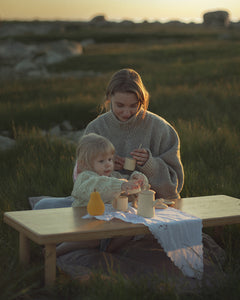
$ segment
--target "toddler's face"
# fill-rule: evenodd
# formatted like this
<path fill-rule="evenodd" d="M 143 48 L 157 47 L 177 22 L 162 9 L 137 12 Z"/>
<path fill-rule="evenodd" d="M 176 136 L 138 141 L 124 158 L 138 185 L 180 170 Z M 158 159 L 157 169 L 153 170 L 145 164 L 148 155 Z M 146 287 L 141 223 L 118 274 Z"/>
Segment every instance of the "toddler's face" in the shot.
<path fill-rule="evenodd" d="M 114 158 L 113 154 L 104 154 L 106 155 L 99 154 L 93 161 L 93 171 L 95 171 L 98 175 L 103 176 L 110 176 L 110 175 L 114 169 L 114 163 L 113 158 Z"/>

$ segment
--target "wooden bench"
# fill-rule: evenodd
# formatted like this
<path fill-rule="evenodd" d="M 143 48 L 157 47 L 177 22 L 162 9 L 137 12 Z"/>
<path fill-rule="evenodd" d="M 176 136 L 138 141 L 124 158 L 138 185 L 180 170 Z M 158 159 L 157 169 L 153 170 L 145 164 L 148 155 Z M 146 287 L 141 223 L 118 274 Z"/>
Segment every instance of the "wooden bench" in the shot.
<path fill-rule="evenodd" d="M 45 245 L 45 284 L 50 285 L 54 283 L 56 276 L 56 245 L 62 242 L 73 241 L 92 240 L 115 237 L 150 233 L 147 227 L 142 224 L 133 224 L 124 222 L 120 220 L 114 219 L 108 222 L 95 219 L 82 219 L 81 217 L 86 214 L 86 208 L 73 208 L 64 208 L 40 210 L 34 210 L 7 212 L 4 213 L 4 222 L 12 227 L 19 232 L 19 250 L 20 262 L 24 264 L 29 263 L 30 257 L 29 239 L 40 245 Z M 212 196 L 185 198 L 178 201 L 175 206 L 177 209 L 195 216 L 201 218 L 203 223 L 203 227 L 218 226 L 240 223 L 240 199 L 235 198 L 223 195 Z"/>

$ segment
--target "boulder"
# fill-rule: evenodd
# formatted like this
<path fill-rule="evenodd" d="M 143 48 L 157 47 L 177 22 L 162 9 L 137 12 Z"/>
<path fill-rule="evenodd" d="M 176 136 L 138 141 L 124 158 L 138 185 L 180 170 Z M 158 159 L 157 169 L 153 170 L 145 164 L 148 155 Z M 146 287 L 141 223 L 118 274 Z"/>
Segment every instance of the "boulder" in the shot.
<path fill-rule="evenodd" d="M 49 130 L 49 135 L 56 136 L 60 136 L 61 134 L 61 130 L 60 125 L 57 125 L 53 127 Z"/>
<path fill-rule="evenodd" d="M 124 20 L 120 22 L 121 27 L 122 26 L 127 26 L 125 27 L 130 26 L 134 25 L 134 22 L 130 20 Z"/>
<path fill-rule="evenodd" d="M 98 24 L 101 23 L 99 24 L 107 22 L 105 16 L 103 15 L 98 15 L 94 17 L 93 17 L 91 21 L 89 22 L 91 23 Z"/>
<path fill-rule="evenodd" d="M 87 46 L 95 44 L 95 40 L 90 38 L 89 39 L 85 39 L 81 41 L 82 48 L 83 47 L 87 47 Z"/>
<path fill-rule="evenodd" d="M 41 135 L 45 137 L 51 137 L 49 138 L 55 140 L 57 139 L 69 144 L 73 144 L 75 146 L 84 133 L 85 129 L 75 130 L 74 130 L 72 125 L 71 125 L 70 121 L 66 120 L 59 124 L 58 124 L 51 128 L 47 131 L 43 130 L 40 131 Z M 11 135 L 9 131 L 5 130 L 0 132 L 0 151 L 10 150 L 11 149 L 15 146 L 16 142 L 14 139 L 10 138 Z"/>
<path fill-rule="evenodd" d="M 35 45 L 31 45 L 18 42 L 8 39 L 10 40 L 3 41 L 0 45 L 0 59 L 2 63 L 2 68 L 5 68 L 4 72 L 0 71 L 0 78 L 13 75 L 16 76 L 24 74 L 30 77 L 49 77 L 46 66 L 63 61 L 71 57 L 78 55 L 82 55 L 83 49 L 82 44 L 74 41 L 63 40 Z"/>
<path fill-rule="evenodd" d="M 29 77 L 34 78 L 34 77 L 37 78 L 50 78 L 50 74 L 49 73 L 46 69 L 47 68 L 42 67 L 42 68 L 31 70 L 28 71 L 26 75 Z"/>
<path fill-rule="evenodd" d="M 16 64 L 15 68 L 14 68 L 16 72 L 27 72 L 32 70 L 36 70 L 38 68 L 37 66 L 31 59 L 27 58 L 20 61 L 20 62 Z"/>
<path fill-rule="evenodd" d="M 60 125 L 61 130 L 72 131 L 73 129 L 73 128 L 71 124 L 68 120 L 64 120 L 66 121 L 63 121 Z"/>
<path fill-rule="evenodd" d="M 82 46 L 80 43 L 73 41 L 63 40 L 59 40 L 61 41 L 53 42 L 43 45 L 40 49 L 40 50 L 46 57 L 46 63 L 49 64 L 55 63 L 63 60 L 72 56 L 81 55 L 83 51 Z"/>
<path fill-rule="evenodd" d="M 16 142 L 16 141 L 8 137 L 4 136 L 0 136 L 0 150 L 4 151 L 5 150 L 9 150 L 13 148 L 15 146 Z"/>
<path fill-rule="evenodd" d="M 85 130 L 86 129 L 81 129 L 83 130 L 73 131 L 72 131 L 70 135 L 68 137 L 69 139 L 76 143 L 78 143 L 78 142 L 83 135 Z"/>
<path fill-rule="evenodd" d="M 27 57 L 36 49 L 36 46 L 32 45 L 26 45 L 20 42 L 15 41 L 11 39 L 9 39 L 5 41 L 1 41 L 0 48 L 0 58 L 7 59 L 17 60 L 20 59 Z"/>
<path fill-rule="evenodd" d="M 224 27 L 228 27 L 230 23 L 229 14 L 227 11 L 214 11 L 212 12 L 208 12 L 203 15 L 203 21 L 204 25 L 211 26 Z"/>

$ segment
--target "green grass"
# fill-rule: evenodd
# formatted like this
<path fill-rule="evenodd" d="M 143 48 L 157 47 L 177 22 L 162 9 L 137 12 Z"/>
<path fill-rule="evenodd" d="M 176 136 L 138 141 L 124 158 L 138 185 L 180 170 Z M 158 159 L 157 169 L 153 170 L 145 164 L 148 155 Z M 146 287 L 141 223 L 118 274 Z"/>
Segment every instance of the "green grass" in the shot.
<path fill-rule="evenodd" d="M 0 152 L 1 171 L 0 176 L 0 202 L 1 220 L 5 211 L 29 209 L 28 197 L 41 195 L 66 196 L 70 194 L 72 187 L 72 171 L 75 153 L 75 146 L 56 139 L 41 135 L 41 130 L 46 130 L 65 120 L 70 120 L 75 129 L 81 129 L 98 114 L 98 107 L 104 99 L 104 91 L 111 74 L 120 68 L 132 67 L 140 73 L 146 86 L 150 93 L 150 110 L 166 118 L 178 131 L 181 141 L 181 151 L 185 174 L 185 183 L 181 197 L 222 194 L 240 198 L 239 180 L 240 160 L 240 123 L 239 119 L 240 103 L 240 83 L 239 34 L 233 31 L 177 28 L 163 26 L 158 33 L 159 27 L 152 25 L 134 27 L 131 34 L 136 37 L 123 43 L 123 37 L 127 38 L 119 28 L 102 28 L 99 37 L 99 43 L 86 47 L 83 55 L 52 66 L 48 69 L 57 72 L 77 70 L 100 72 L 95 76 L 80 78 L 25 80 L 5 81 L 0 90 L 0 130 L 8 130 L 18 143 L 12 150 Z M 120 274 L 114 274 L 111 280 L 106 280 L 99 274 L 94 275 L 89 282 L 81 283 L 74 281 L 62 274 L 58 274 L 58 281 L 52 289 L 43 289 L 43 255 L 39 246 L 31 244 L 31 249 L 33 254 L 31 266 L 25 271 L 18 264 L 18 234 L 2 221 L 0 227 L 0 299 L 103 299 L 173 299 L 226 299 L 231 293 L 231 299 L 239 299 L 240 261 L 239 257 L 240 229 L 239 225 L 224 226 L 221 236 L 216 235 L 214 227 L 206 230 L 226 250 L 227 260 L 223 270 L 227 273 L 226 280 L 211 288 L 203 286 L 199 293 L 179 293 L 169 284 L 153 281 L 151 288 L 143 282 L 125 281 Z M 77 26 L 65 33 L 67 37 L 97 36 L 96 29 L 90 28 L 85 32 Z M 53 34 L 45 37 L 26 36 L 17 38 L 26 42 L 63 38 Z M 220 41 L 219 35 L 228 33 L 231 38 Z"/>
<path fill-rule="evenodd" d="M 98 43 L 114 43 L 118 42 L 125 43 L 131 41 L 138 43 L 143 41 L 151 43 L 153 41 L 163 42 L 164 43 L 174 40 L 178 42 L 203 39 L 207 40 L 215 38 L 223 38 L 226 34 L 228 39 L 239 39 L 239 33 L 237 29 L 231 28 L 226 29 L 220 28 L 206 28 L 203 26 L 178 26 L 167 24 L 150 23 L 138 24 L 131 24 L 122 26 L 114 25 L 108 25 L 100 26 L 92 24 L 88 25 L 75 22 L 75 24 L 71 23 L 67 24 L 59 24 L 56 28 L 45 34 L 37 35 L 30 33 L 26 33 L 19 36 L 15 36 L 14 38 L 22 42 L 29 43 L 36 42 L 36 43 L 52 41 L 62 39 L 69 39 L 79 41 L 86 39 L 92 38 Z M 7 37 L 1 38 L 6 39 Z"/>

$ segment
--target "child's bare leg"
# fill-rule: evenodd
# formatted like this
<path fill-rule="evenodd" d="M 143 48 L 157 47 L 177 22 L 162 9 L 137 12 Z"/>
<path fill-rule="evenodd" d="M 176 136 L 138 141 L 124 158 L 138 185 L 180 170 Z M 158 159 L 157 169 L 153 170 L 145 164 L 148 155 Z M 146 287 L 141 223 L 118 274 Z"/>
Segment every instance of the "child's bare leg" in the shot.
<path fill-rule="evenodd" d="M 84 248 L 95 248 L 99 247 L 100 242 L 98 241 L 100 240 L 92 240 L 90 241 L 69 242 L 64 242 L 60 244 L 56 247 L 56 253 L 57 257 L 65 254 L 69 252 Z"/>

